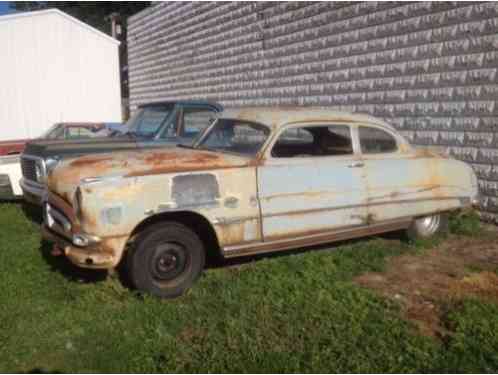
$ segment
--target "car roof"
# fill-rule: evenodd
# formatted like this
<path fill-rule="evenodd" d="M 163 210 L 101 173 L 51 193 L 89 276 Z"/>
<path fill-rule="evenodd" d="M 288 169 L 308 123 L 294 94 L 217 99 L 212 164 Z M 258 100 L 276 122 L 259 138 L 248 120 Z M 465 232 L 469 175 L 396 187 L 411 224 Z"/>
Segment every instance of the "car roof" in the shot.
<path fill-rule="evenodd" d="M 278 128 L 286 124 L 302 122 L 330 121 L 347 122 L 358 122 L 379 125 L 387 128 L 391 130 L 395 130 L 392 126 L 382 120 L 366 114 L 337 111 L 321 107 L 246 107 L 244 108 L 234 108 L 226 109 L 218 115 L 218 118 L 236 119 L 260 123 L 274 128 Z"/>
<path fill-rule="evenodd" d="M 201 105 L 205 106 L 207 105 L 213 107 L 218 111 L 222 111 L 223 107 L 218 103 L 210 101 L 204 100 L 172 100 L 170 101 L 165 101 L 146 103 L 139 105 L 139 109 L 140 108 L 169 105 L 183 105 L 188 106 L 188 105 L 192 106 Z"/>

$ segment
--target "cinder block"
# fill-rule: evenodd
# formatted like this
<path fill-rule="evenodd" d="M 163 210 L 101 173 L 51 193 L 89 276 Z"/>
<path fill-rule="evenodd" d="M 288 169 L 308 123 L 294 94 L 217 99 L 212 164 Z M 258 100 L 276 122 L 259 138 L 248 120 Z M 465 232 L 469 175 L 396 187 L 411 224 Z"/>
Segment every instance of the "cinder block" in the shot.
<path fill-rule="evenodd" d="M 158 4 L 130 18 L 128 32 L 130 102 L 132 107 L 153 100 L 203 98 L 220 101 L 227 106 L 272 105 L 325 105 L 335 108 L 366 112 L 387 119 L 412 142 L 447 147 L 457 158 L 473 164 L 489 197 L 492 208 L 498 201 L 496 185 L 488 183 L 490 172 L 483 167 L 498 162 L 498 141 L 493 134 L 498 133 L 497 83 L 498 51 L 498 6 L 496 2 L 478 3 L 435 2 L 395 3 L 387 2 L 331 3 L 196 3 L 178 4 L 173 2 Z M 489 215 L 498 218 L 497 212 Z"/>

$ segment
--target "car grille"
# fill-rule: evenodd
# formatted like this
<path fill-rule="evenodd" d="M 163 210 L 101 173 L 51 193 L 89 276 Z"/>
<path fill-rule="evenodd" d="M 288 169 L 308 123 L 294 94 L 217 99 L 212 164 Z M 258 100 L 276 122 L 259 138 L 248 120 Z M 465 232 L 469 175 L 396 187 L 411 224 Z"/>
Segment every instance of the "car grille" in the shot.
<path fill-rule="evenodd" d="M 47 202 L 44 205 L 44 209 L 43 211 L 45 224 L 51 229 L 55 231 L 64 236 L 70 237 L 72 226 L 71 222 L 67 216 L 63 212 L 53 205 Z"/>
<path fill-rule="evenodd" d="M 27 180 L 31 180 L 32 181 L 37 182 L 36 173 L 36 161 L 32 159 L 22 158 L 21 159 L 21 165 L 22 173 L 23 177 Z"/>

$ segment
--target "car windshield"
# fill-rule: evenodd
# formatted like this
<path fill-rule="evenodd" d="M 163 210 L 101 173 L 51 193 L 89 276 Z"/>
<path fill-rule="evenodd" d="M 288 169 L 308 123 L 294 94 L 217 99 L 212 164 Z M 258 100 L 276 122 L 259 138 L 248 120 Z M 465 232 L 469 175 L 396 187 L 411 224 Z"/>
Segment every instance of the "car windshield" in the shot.
<path fill-rule="evenodd" d="M 167 121 L 173 111 L 173 105 L 166 105 L 162 106 L 156 106 L 139 109 L 138 112 L 133 115 L 123 127 L 122 132 L 142 137 L 151 138 L 155 136 L 161 128 Z"/>
<path fill-rule="evenodd" d="M 223 119 L 218 119 L 214 125 L 209 129 L 196 146 L 196 148 L 214 151 L 226 152 L 246 156 L 253 156 L 258 152 L 270 134 L 270 128 L 259 124 L 237 120 Z"/>
<path fill-rule="evenodd" d="M 45 139 L 54 139 L 61 138 L 62 135 L 64 130 L 62 124 L 54 124 L 54 125 L 50 127 L 47 131 L 40 136 L 40 138 Z"/>

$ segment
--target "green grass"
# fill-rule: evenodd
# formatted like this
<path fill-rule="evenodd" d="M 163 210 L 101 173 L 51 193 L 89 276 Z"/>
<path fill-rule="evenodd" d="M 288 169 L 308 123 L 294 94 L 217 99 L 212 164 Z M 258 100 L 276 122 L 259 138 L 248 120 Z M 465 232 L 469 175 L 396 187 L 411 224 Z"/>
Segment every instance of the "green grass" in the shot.
<path fill-rule="evenodd" d="M 62 259 L 49 256 L 49 246 L 41 242 L 38 228 L 27 220 L 19 206 L 6 204 L 0 207 L 0 372 L 60 371 L 67 372 L 425 372 L 498 371 L 498 308 L 493 304 L 470 300 L 450 311 L 445 319 L 453 334 L 444 342 L 420 336 L 411 324 L 401 318 L 398 306 L 353 283 L 352 277 L 367 271 L 382 271 L 387 257 L 420 251 L 433 243 L 408 244 L 392 239 L 370 239 L 345 243 L 329 248 L 252 260 L 238 265 L 208 269 L 190 292 L 177 300 L 163 300 L 141 295 L 123 286 L 118 276 L 104 278 L 100 273 L 78 270 Z"/>
<path fill-rule="evenodd" d="M 465 211 L 461 213 L 450 216 L 449 225 L 450 230 L 454 233 L 463 235 L 476 237 L 482 235 L 482 229 L 480 220 L 478 214 L 474 210 L 470 211 Z"/>

